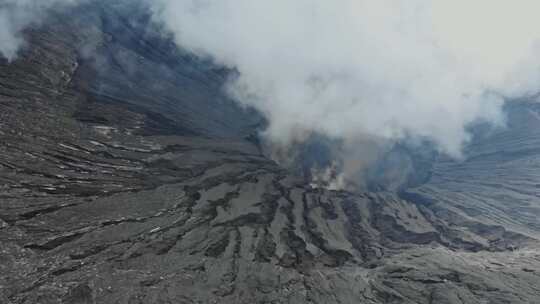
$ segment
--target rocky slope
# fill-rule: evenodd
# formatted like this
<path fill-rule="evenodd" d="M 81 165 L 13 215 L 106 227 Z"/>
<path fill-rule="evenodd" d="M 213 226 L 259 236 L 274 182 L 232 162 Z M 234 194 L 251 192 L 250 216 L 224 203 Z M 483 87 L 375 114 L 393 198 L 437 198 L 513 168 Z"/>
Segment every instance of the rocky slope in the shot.
<path fill-rule="evenodd" d="M 437 210 L 452 214 L 457 213 L 466 218 L 494 225 L 499 225 L 536 238 L 540 230 L 538 218 L 540 214 L 539 185 L 540 177 L 539 173 L 540 139 L 537 131 L 540 126 L 540 106 L 535 102 L 517 101 L 508 104 L 506 111 L 508 115 L 508 124 L 505 128 L 478 133 L 473 143 L 467 148 L 466 159 L 459 162 L 443 159 L 436 162 L 430 172 L 431 176 L 426 184 L 407 191 L 411 198 L 417 196 L 417 201 L 422 202 Z"/>
<path fill-rule="evenodd" d="M 538 230 L 536 185 L 540 180 L 534 173 L 536 106 L 525 103 L 512 110 L 517 125 L 478 141 L 466 162 L 438 161 L 427 183 L 402 193 L 354 193 L 314 189 L 264 156 L 252 136 L 257 126 L 264 123 L 258 115 L 231 102 L 220 91 L 227 72 L 173 47 L 169 41 L 152 30 L 145 15 L 135 15 L 112 3 L 96 2 L 70 12 L 70 18 L 59 12 L 41 26 L 25 32 L 30 44 L 15 62 L 0 62 L 0 303 L 538 303 L 540 299 L 540 254 L 537 249 Z"/>

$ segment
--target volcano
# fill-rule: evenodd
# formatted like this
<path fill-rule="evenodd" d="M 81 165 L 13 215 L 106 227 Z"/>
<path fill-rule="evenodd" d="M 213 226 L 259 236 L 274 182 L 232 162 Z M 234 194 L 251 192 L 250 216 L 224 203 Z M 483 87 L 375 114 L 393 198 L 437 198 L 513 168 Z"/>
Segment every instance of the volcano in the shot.
<path fill-rule="evenodd" d="M 450 303 L 540 303 L 540 135 L 540 105 L 527 100 L 507 105 L 508 127 L 478 134 L 467 147 L 464 161 L 435 156 L 419 180 L 397 189 L 333 190 L 312 186 L 302 175 L 271 160 L 257 138 L 267 121 L 256 110 L 237 105 L 222 89 L 232 71 L 177 47 L 168 36 L 157 31 L 145 9 L 127 9 L 110 1 L 90 1 L 70 9 L 52 12 L 46 20 L 23 31 L 27 43 L 15 60 L 0 59 L 0 303 Z"/>

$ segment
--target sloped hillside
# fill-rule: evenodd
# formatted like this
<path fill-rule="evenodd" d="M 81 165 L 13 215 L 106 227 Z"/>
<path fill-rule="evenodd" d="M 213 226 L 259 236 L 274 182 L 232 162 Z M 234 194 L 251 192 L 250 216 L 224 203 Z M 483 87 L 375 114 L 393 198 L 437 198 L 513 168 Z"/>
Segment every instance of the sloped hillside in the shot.
<path fill-rule="evenodd" d="M 481 142 L 470 148 L 475 154 L 465 163 L 438 162 L 428 183 L 399 196 L 392 192 L 360 193 L 314 189 L 263 155 L 253 135 L 264 120 L 251 110 L 240 108 L 222 94 L 221 87 L 228 72 L 175 48 L 167 40 L 150 29 L 147 16 L 129 14 L 110 3 L 96 1 L 70 12 L 53 14 L 47 22 L 26 32 L 29 45 L 15 62 L 0 62 L 0 302 L 5 303 L 536 303 L 540 301 L 540 254 L 537 249 L 536 189 L 534 132 L 521 125 L 527 116 L 533 125 L 536 121 L 535 106 L 524 105 L 515 110 L 517 125 L 493 135 L 501 146 Z"/>

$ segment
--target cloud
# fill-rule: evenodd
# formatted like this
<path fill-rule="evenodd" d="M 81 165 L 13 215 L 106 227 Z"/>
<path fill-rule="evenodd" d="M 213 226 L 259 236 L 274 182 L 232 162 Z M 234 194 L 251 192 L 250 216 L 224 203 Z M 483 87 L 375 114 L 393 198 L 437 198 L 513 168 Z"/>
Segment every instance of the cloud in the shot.
<path fill-rule="evenodd" d="M 213 58 L 216 62 L 238 70 L 240 75 L 230 83 L 229 92 L 241 103 L 255 107 L 266 115 L 271 124 L 265 134 L 271 141 L 286 144 L 310 132 L 353 141 L 366 136 L 390 140 L 413 139 L 430 139 L 442 151 L 459 158 L 464 143 L 469 141 L 466 126 L 481 119 L 502 125 L 504 119 L 501 109 L 504 98 L 535 93 L 539 82 L 537 47 L 540 30 L 540 19 L 535 15 L 540 9 L 540 2 L 532 0 L 507 1 L 503 0 L 413 0 L 409 1 L 389 0 L 272 0 L 153 0 L 152 5 L 156 18 L 172 32 L 178 44 L 200 55 Z"/>
<path fill-rule="evenodd" d="M 16 58 L 18 52 L 25 42 L 22 36 L 22 31 L 30 25 L 40 23 L 45 17 L 48 10 L 55 8 L 59 8 L 76 3 L 76 0 L 2 0 L 0 3 L 0 55 L 11 61 Z"/>
<path fill-rule="evenodd" d="M 393 142 L 421 143 L 432 142 L 439 151 L 457 158 L 462 156 L 463 146 L 471 139 L 466 127 L 478 121 L 487 121 L 497 125 L 504 125 L 502 106 L 506 99 L 537 94 L 540 81 L 540 56 L 535 56 L 539 48 L 540 20 L 535 13 L 540 10 L 540 2 L 533 0 L 453 0 L 293 0 L 140 0 L 149 5 L 155 19 L 171 33 L 179 46 L 237 71 L 226 87 L 229 94 L 242 104 L 254 107 L 266 116 L 270 124 L 264 134 L 275 155 L 301 157 L 294 149 L 317 133 L 330 140 L 326 144 L 341 146 L 330 149 L 338 161 L 328 168 L 341 170 L 340 174 L 353 175 L 363 170 L 379 158 L 379 154 L 390 150 Z M 49 10 L 64 7 L 83 0 L 3 0 L 0 4 L 0 54 L 12 61 L 24 43 L 21 32 L 30 25 L 41 22 Z M 127 4 L 140 3 L 135 0 L 125 0 Z"/>

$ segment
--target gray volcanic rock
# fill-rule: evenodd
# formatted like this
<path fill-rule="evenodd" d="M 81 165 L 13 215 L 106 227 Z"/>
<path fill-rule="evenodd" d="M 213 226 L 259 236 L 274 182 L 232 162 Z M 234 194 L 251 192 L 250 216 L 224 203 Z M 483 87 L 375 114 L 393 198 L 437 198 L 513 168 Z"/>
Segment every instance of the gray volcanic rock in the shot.
<path fill-rule="evenodd" d="M 493 139 L 470 149 L 477 152 L 468 165 L 440 161 L 428 182 L 399 196 L 392 192 L 360 193 L 315 189 L 264 156 L 255 141 L 246 139 L 263 120 L 257 115 L 233 104 L 219 90 L 228 72 L 174 48 L 167 39 L 154 33 L 143 13 L 139 18 L 111 3 L 96 2 L 70 12 L 69 20 L 59 12 L 38 28 L 28 30 L 29 46 L 14 63 L 1 62 L 0 72 L 0 303 L 540 303 L 540 259 L 539 255 L 534 185 L 538 179 L 529 165 L 535 157 L 533 131 L 512 128 L 502 132 L 496 148 L 489 146 Z M 533 105 L 523 105 L 522 113 L 534 116 Z M 516 148 L 514 152 L 496 153 L 504 146 Z M 527 159 L 519 151 L 527 146 Z M 460 178 L 461 184 L 452 183 L 452 178 Z"/>
<path fill-rule="evenodd" d="M 540 107 L 536 102 L 516 101 L 507 105 L 508 127 L 486 132 L 478 132 L 472 144 L 467 148 L 465 160 L 459 161 L 443 159 L 436 162 L 430 172 L 430 177 L 426 183 L 420 186 L 406 191 L 402 196 L 427 206 L 434 211 L 437 215 L 451 220 L 460 219 L 456 224 L 467 225 L 469 229 L 491 231 L 494 239 L 500 237 L 503 232 L 502 227 L 518 233 L 537 238 L 540 232 L 540 198 L 539 143 L 540 138 L 537 131 L 540 126 Z M 491 227 L 479 225 L 475 222 L 480 222 Z M 464 222 L 473 221 L 471 226 Z"/>

